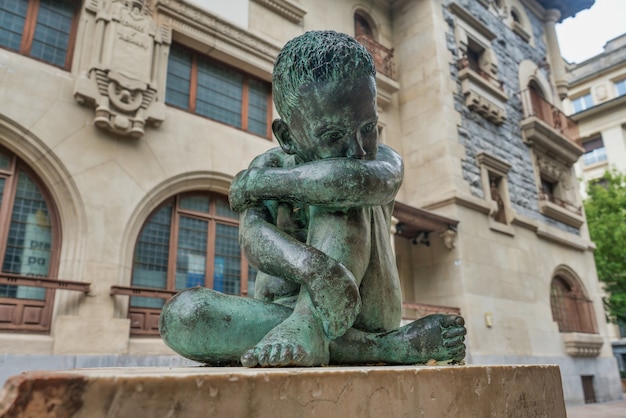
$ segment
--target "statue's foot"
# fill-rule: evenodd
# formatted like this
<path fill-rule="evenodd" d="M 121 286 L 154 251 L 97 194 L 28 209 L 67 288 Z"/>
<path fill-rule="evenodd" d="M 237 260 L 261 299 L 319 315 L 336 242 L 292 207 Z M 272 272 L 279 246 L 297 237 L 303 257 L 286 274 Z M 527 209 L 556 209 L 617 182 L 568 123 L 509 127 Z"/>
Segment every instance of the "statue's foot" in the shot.
<path fill-rule="evenodd" d="M 290 317 L 267 333 L 263 339 L 254 347 L 243 354 L 240 361 L 244 367 L 275 367 L 298 366 L 318 366 L 327 365 L 329 361 L 329 344 L 318 320 L 310 313 L 304 313 L 294 312 Z"/>
<path fill-rule="evenodd" d="M 344 334 L 353 325 L 360 310 L 361 304 L 360 294 L 352 273 L 342 265 L 333 261 L 333 265 L 328 270 L 316 272 L 304 283 L 315 307 L 321 319 L 324 332 L 329 339 L 334 339 Z"/>
<path fill-rule="evenodd" d="M 464 359 L 466 348 L 464 342 L 466 331 L 463 318 L 457 315 L 435 314 L 417 320 L 401 328 L 404 332 L 408 344 L 410 348 L 407 357 L 410 363 L 426 363 L 433 360 L 438 361 L 443 361 L 460 362 Z"/>
<path fill-rule="evenodd" d="M 333 364 L 360 364 L 377 363 L 400 364 L 424 364 L 432 361 L 439 362 L 461 362 L 465 356 L 464 336 L 466 332 L 463 318 L 456 315 L 435 314 L 422 318 L 404 326 L 384 333 L 367 333 L 354 328 L 350 329 L 345 335 L 331 342 L 331 360 Z"/>

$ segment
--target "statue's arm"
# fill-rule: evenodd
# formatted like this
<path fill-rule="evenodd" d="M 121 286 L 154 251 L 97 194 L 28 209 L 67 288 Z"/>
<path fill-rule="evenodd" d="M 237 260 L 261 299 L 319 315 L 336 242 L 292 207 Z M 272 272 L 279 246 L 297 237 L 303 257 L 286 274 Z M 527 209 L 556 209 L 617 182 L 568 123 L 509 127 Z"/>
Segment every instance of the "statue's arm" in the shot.
<path fill-rule="evenodd" d="M 400 156 L 389 147 L 381 144 L 378 148 L 377 158 L 373 160 L 362 160 L 347 158 L 326 159 L 298 165 L 286 167 L 276 164 L 260 166 L 256 164 L 236 177 L 231 188 L 231 204 L 236 211 L 255 205 L 264 200 L 274 200 L 340 208 L 383 205 L 392 202 L 402 182 L 403 166 Z M 266 157 L 265 163 L 273 162 Z"/>

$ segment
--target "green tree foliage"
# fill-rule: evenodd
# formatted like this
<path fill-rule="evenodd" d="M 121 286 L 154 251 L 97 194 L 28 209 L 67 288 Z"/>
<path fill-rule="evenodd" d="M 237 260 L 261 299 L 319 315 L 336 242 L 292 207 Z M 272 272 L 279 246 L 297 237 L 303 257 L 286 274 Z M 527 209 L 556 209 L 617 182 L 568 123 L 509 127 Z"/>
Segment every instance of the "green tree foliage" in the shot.
<path fill-rule="evenodd" d="M 591 183 L 588 188 L 588 198 L 584 203 L 589 230 L 592 239 L 597 246 L 594 255 L 599 279 L 605 284 L 605 288 L 609 296 L 605 301 L 608 313 L 612 317 L 617 319 L 621 322 L 626 322 L 626 175 L 615 170 L 605 172 L 601 180 Z"/>

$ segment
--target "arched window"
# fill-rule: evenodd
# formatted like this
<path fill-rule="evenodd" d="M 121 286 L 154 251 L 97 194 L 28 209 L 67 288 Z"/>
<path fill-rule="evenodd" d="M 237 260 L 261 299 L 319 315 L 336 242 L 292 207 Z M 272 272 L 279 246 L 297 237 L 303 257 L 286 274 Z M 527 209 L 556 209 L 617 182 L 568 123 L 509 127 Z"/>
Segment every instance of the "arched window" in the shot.
<path fill-rule="evenodd" d="M 592 301 L 586 297 L 580 285 L 576 279 L 564 277 L 566 276 L 559 274 L 552 279 L 551 288 L 551 305 L 553 320 L 558 323 L 560 332 L 597 333 L 596 324 Z"/>
<path fill-rule="evenodd" d="M 511 17 L 514 22 L 520 24 L 522 24 L 520 13 L 515 8 L 511 8 Z"/>
<path fill-rule="evenodd" d="M 255 273 L 241 254 L 238 238 L 238 214 L 230 209 L 227 199 L 223 196 L 207 192 L 192 192 L 178 195 L 168 200 L 152 213 L 142 228 L 135 246 L 131 281 L 132 287 L 140 293 L 130 298 L 129 314 L 131 321 L 131 335 L 158 335 L 158 317 L 167 297 L 183 289 L 198 286 L 205 286 L 228 294 L 243 295 L 253 294 Z M 156 290 L 160 297 L 150 297 L 151 289 Z"/>
<path fill-rule="evenodd" d="M 354 13 L 355 39 L 364 46 L 373 57 L 376 69 L 380 73 L 392 79 L 395 79 L 395 69 L 393 59 L 394 50 L 386 47 L 379 43 L 376 39 L 375 26 L 372 19 L 364 11 L 358 11 Z"/>
<path fill-rule="evenodd" d="M 0 147 L 0 258 L 2 265 L 0 276 L 0 330 L 10 330 L 44 332 L 49 331 L 55 290 L 41 286 L 36 279 L 56 279 L 58 263 L 59 243 L 58 223 L 53 205 L 37 176 L 19 158 Z"/>
<path fill-rule="evenodd" d="M 355 33 L 356 37 L 365 36 L 371 39 L 371 40 L 375 40 L 373 31 L 367 19 L 363 15 L 359 13 L 354 13 L 355 29 Z"/>

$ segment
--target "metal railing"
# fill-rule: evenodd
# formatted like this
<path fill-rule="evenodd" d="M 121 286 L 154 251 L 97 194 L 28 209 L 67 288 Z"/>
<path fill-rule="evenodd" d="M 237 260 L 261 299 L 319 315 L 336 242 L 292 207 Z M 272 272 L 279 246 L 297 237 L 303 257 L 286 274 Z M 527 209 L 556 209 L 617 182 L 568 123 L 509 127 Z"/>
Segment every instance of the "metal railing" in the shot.
<path fill-rule="evenodd" d="M 579 131 L 578 124 L 573 120 L 567 116 L 559 109 L 555 106 L 547 101 L 533 89 L 526 89 L 519 93 L 523 104 L 524 112 L 524 118 L 535 117 L 542 121 L 565 137 L 576 144 L 579 139 Z"/>
<path fill-rule="evenodd" d="M 570 202 L 559 198 L 553 195 L 543 192 L 539 192 L 539 199 L 543 201 L 548 201 L 553 203 L 563 208 L 582 216 L 582 206 L 577 206 Z"/>
<path fill-rule="evenodd" d="M 357 35 L 356 40 L 364 46 L 373 57 L 377 72 L 381 73 L 391 79 L 395 79 L 395 65 L 393 59 L 394 50 L 386 47 L 375 41 L 367 35 Z"/>
<path fill-rule="evenodd" d="M 493 84 L 496 84 L 501 91 L 504 91 L 504 81 L 499 80 L 489 73 L 481 68 L 474 62 L 470 60 L 465 56 L 457 61 L 457 69 L 460 70 L 465 69 L 469 69 L 476 73 L 484 79 Z"/>
<path fill-rule="evenodd" d="M 78 282 L 74 281 L 60 280 L 44 277 L 17 275 L 19 274 L 1 273 L 0 276 L 0 284 L 12 286 L 24 286 L 49 289 L 76 291 L 82 292 L 86 294 L 90 291 L 90 282 Z"/>

